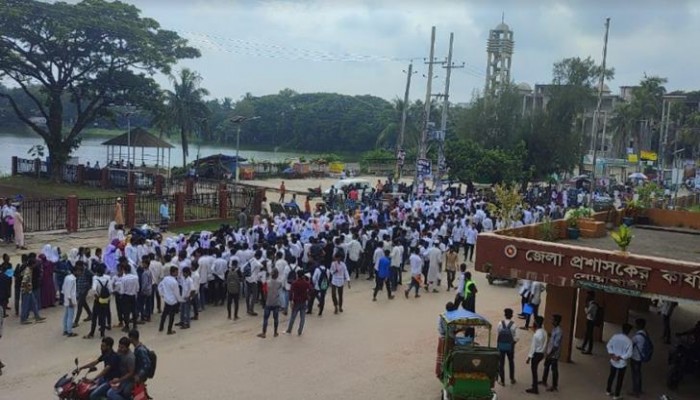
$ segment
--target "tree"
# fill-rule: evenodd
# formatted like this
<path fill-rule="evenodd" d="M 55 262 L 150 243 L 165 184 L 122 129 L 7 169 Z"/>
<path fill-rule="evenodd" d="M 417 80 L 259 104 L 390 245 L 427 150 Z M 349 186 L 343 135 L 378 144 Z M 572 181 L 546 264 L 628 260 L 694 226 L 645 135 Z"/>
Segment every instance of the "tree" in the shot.
<path fill-rule="evenodd" d="M 187 166 L 188 146 L 189 136 L 197 132 L 207 131 L 208 127 L 209 109 L 203 97 L 209 94 L 207 90 L 199 87 L 202 79 L 199 74 L 187 68 L 183 68 L 180 72 L 179 77 L 170 77 L 173 84 L 173 91 L 166 91 L 166 100 L 164 113 L 160 115 L 166 119 L 165 125 L 172 130 L 177 130 L 180 136 L 183 153 L 183 168 Z"/>
<path fill-rule="evenodd" d="M 187 46 L 187 41 L 174 32 L 161 29 L 157 21 L 141 17 L 139 8 L 118 1 L 88 0 L 75 4 L 61 2 L 51 3 L 34 0 L 0 0 L 0 74 L 14 82 L 32 101 L 35 111 L 20 107 L 14 94 L 6 90 L 0 91 L 0 97 L 8 100 L 17 117 L 44 139 L 51 159 L 51 171 L 54 179 L 60 180 L 63 166 L 73 150 L 79 146 L 81 131 L 96 119 L 110 114 L 109 104 L 145 102 L 154 96 L 157 86 L 151 76 L 157 72 L 169 73 L 171 66 L 181 59 L 199 57 L 198 49 Z M 77 109 L 75 119 L 64 128 L 64 116 L 67 101 Z M 46 126 L 33 121 L 34 115 L 45 118 Z M 39 86 L 40 95 L 34 94 L 30 88 L 34 85 Z"/>

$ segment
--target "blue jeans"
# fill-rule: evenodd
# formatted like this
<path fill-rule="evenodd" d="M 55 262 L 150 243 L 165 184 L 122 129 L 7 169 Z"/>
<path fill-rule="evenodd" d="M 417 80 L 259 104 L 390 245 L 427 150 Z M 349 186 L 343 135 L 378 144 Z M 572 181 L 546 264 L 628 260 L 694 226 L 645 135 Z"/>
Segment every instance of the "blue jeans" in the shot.
<path fill-rule="evenodd" d="M 106 397 L 107 393 L 110 388 L 110 383 L 103 378 L 100 378 L 97 382 L 97 386 L 90 394 L 89 400 L 100 400 Z"/>
<path fill-rule="evenodd" d="M 266 332 L 270 315 L 272 312 L 274 323 L 274 331 L 276 334 L 278 330 L 279 320 L 279 306 L 266 306 L 264 309 L 263 325 L 262 329 L 262 333 L 265 334 Z"/>
<path fill-rule="evenodd" d="M 74 319 L 75 311 L 75 305 L 71 307 L 65 306 L 65 311 L 63 319 L 63 332 L 68 333 L 72 333 L 73 319 Z"/>
<path fill-rule="evenodd" d="M 289 298 L 289 294 L 286 289 L 282 287 L 280 290 L 280 297 L 282 305 L 281 308 L 286 312 L 288 308 L 289 301 L 288 296 Z"/>
<path fill-rule="evenodd" d="M 31 293 L 21 293 L 21 316 L 20 320 L 23 322 L 27 320 L 29 316 L 30 311 L 33 312 L 34 316 L 36 319 L 40 318 L 38 304 L 33 292 Z"/>
<path fill-rule="evenodd" d="M 190 324 L 191 316 L 191 303 L 190 301 L 186 301 L 182 303 L 180 303 L 180 322 L 183 324 L 188 325 Z"/>
<path fill-rule="evenodd" d="M 137 318 L 139 315 L 141 319 L 149 319 L 153 313 L 153 295 L 147 295 L 139 294 L 137 298 Z"/>
<path fill-rule="evenodd" d="M 290 333 L 293 328 L 295 320 L 298 313 L 300 317 L 300 322 L 298 330 L 298 334 L 300 335 L 302 334 L 305 322 L 305 317 L 307 309 L 307 304 L 308 303 L 304 302 L 293 304 L 291 316 L 289 320 L 287 329 L 287 333 Z"/>
<path fill-rule="evenodd" d="M 122 382 L 117 389 L 111 388 L 107 391 L 107 398 L 110 400 L 125 400 L 130 399 L 133 387 L 133 382 Z"/>

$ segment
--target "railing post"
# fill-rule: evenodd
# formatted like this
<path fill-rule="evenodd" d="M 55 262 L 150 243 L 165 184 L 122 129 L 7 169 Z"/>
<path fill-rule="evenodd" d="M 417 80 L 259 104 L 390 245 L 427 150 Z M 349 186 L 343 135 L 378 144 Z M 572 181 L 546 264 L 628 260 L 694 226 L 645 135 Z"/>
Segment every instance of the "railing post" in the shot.
<path fill-rule="evenodd" d="M 34 161 L 34 171 L 35 176 L 39 177 L 41 173 L 41 160 L 38 158 L 37 157 Z M 47 173 L 48 171 L 48 164 L 47 166 Z"/>
<path fill-rule="evenodd" d="M 164 178 L 162 175 L 158 174 L 156 176 L 155 174 L 154 185 L 154 191 L 157 196 L 162 196 L 163 194 Z"/>
<path fill-rule="evenodd" d="M 132 170 L 128 173 L 127 180 L 128 192 L 132 193 L 136 192 L 135 187 L 135 174 Z"/>
<path fill-rule="evenodd" d="M 76 183 L 82 185 L 84 182 L 85 170 L 85 166 L 81 164 L 77 166 L 76 179 Z"/>
<path fill-rule="evenodd" d="M 128 227 L 135 227 L 135 215 L 136 193 L 128 193 L 126 196 L 126 209 L 125 222 Z"/>
<path fill-rule="evenodd" d="M 185 194 L 181 192 L 177 192 L 175 195 L 175 222 L 176 226 L 181 226 L 184 224 L 184 220 Z"/>
<path fill-rule="evenodd" d="M 12 176 L 14 176 L 18 175 L 18 157 L 16 156 L 12 156 L 11 172 Z"/>
<path fill-rule="evenodd" d="M 225 190 L 220 188 L 218 192 L 219 210 L 219 219 L 226 219 L 228 216 L 228 203 L 229 195 L 228 191 Z"/>
<path fill-rule="evenodd" d="M 101 171 L 101 188 L 104 190 L 108 190 L 110 185 L 110 178 L 109 169 L 105 167 Z"/>
<path fill-rule="evenodd" d="M 66 228 L 69 233 L 77 232 L 78 228 L 78 206 L 79 202 L 77 196 L 73 195 L 69 195 L 67 199 L 66 204 Z"/>
<path fill-rule="evenodd" d="M 194 182 L 193 178 L 189 177 L 185 179 L 185 194 L 188 199 L 190 199 L 193 197 L 194 187 Z"/>

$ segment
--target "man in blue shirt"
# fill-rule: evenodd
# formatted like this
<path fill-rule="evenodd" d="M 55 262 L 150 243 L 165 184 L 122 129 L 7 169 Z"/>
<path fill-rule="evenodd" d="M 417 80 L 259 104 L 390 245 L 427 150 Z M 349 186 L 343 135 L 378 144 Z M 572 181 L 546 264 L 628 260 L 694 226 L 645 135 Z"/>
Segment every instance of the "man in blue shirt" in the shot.
<path fill-rule="evenodd" d="M 373 295 L 373 301 L 377 301 L 376 300 L 377 293 L 381 290 L 383 286 L 386 286 L 387 294 L 389 299 L 393 299 L 395 297 L 391 294 L 391 290 L 389 281 L 391 261 L 390 256 L 390 250 L 384 250 L 384 255 L 379 261 L 377 266 L 376 277 L 376 284 Z"/>
<path fill-rule="evenodd" d="M 161 218 L 160 225 L 160 231 L 162 232 L 166 232 L 169 226 L 169 218 L 170 220 L 169 209 L 168 204 L 166 199 L 163 199 L 159 209 L 159 213 Z"/>

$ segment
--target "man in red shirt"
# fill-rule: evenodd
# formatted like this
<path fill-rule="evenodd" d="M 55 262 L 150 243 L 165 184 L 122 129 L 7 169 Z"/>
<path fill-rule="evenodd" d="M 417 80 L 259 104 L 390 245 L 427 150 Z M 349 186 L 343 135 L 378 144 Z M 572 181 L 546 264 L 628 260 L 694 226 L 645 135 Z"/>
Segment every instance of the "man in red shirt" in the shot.
<path fill-rule="evenodd" d="M 290 288 L 290 295 L 292 303 L 292 310 L 287 329 L 285 333 L 290 335 L 297 315 L 298 313 L 300 317 L 300 322 L 298 330 L 298 336 L 302 335 L 304 325 L 308 299 L 312 288 L 309 282 L 310 274 L 301 275 L 301 270 L 299 270 L 297 277 L 291 285 Z"/>

